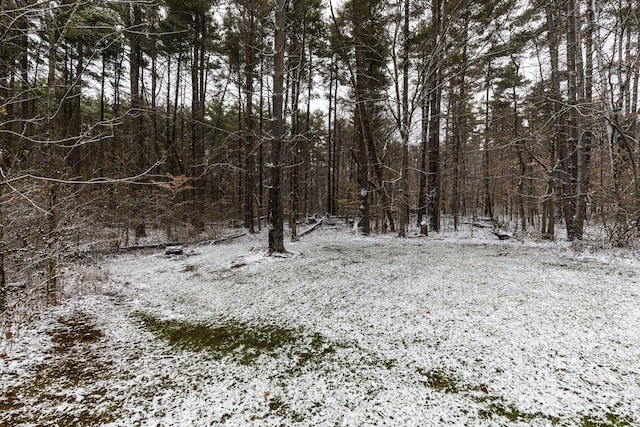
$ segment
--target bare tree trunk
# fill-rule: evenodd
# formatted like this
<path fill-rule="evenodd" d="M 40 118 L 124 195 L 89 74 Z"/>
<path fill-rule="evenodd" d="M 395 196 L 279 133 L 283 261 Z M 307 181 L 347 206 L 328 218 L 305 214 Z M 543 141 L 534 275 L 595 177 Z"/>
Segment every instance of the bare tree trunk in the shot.
<path fill-rule="evenodd" d="M 47 138 L 52 141 L 56 139 L 56 119 L 55 115 L 56 107 L 56 96 L 55 89 L 56 85 L 57 53 L 57 44 L 55 36 L 55 28 L 56 22 L 55 9 L 52 9 L 51 15 L 48 15 L 47 23 L 51 42 L 48 53 L 48 80 L 47 109 Z M 55 301 L 55 293 L 57 286 L 57 263 L 54 252 L 54 235 L 57 224 L 56 206 L 57 188 L 57 184 L 51 184 L 49 188 L 49 205 L 47 227 L 47 251 L 49 255 L 46 267 L 46 292 L 47 298 L 51 301 Z M 50 146 L 48 149 L 49 158 L 56 166 L 57 160 L 57 150 L 55 146 Z"/>
<path fill-rule="evenodd" d="M 273 67 L 274 71 L 273 86 L 273 132 L 271 162 L 270 209 L 269 254 L 286 253 L 284 245 L 283 210 L 282 189 L 282 157 L 284 138 L 284 120 L 283 111 L 284 77 L 285 31 L 286 31 L 285 8 L 286 0 L 275 0 L 276 9 L 275 14 L 274 59 Z"/>
<path fill-rule="evenodd" d="M 367 141 L 372 133 L 368 116 L 366 96 L 364 95 L 366 90 L 366 85 L 365 81 L 366 77 L 364 59 L 364 49 L 366 49 L 361 32 L 361 16 L 364 5 L 360 0 L 353 0 L 353 6 L 352 17 L 354 29 L 355 52 L 356 74 L 355 78 L 356 106 L 355 114 L 356 134 L 358 149 L 358 185 L 359 189 L 361 226 L 363 235 L 369 235 L 371 231 L 370 224 L 370 209 L 369 205 L 370 201 L 369 186 L 369 155 L 368 150 L 370 146 Z"/>
<path fill-rule="evenodd" d="M 0 182 L 0 315 L 6 310 L 7 296 L 6 280 L 5 269 L 4 254 L 5 249 L 4 240 L 4 216 L 2 200 L 3 191 L 4 187 L 4 183 Z M 4 180 L 4 174 L 0 175 L 0 180 Z"/>
<path fill-rule="evenodd" d="M 451 204 L 454 221 L 454 229 L 457 231 L 459 227 L 460 213 L 464 204 L 460 190 L 461 182 L 464 182 L 463 171 L 465 159 L 464 158 L 464 147 L 466 143 L 468 130 L 467 117 L 467 85 L 466 78 L 467 56 L 467 39 L 469 20 L 466 16 L 463 23 L 462 44 L 461 69 L 456 71 L 456 76 L 451 80 L 452 90 L 451 88 L 453 109 L 453 176 Z"/>
<path fill-rule="evenodd" d="M 334 178 L 334 163 L 335 143 L 332 126 L 333 126 L 332 119 L 335 119 L 333 108 L 334 60 L 334 57 L 332 54 L 329 69 L 329 92 L 328 96 L 327 147 L 327 213 L 333 215 L 335 214 L 334 203 L 335 203 L 333 190 Z"/>
<path fill-rule="evenodd" d="M 565 144 L 564 140 L 566 136 L 562 129 L 560 90 L 559 57 L 559 51 L 558 47 L 559 43 L 558 35 L 556 31 L 556 18 L 552 0 L 547 0 L 545 4 L 547 27 L 547 39 L 550 53 L 551 75 L 551 83 L 552 91 L 551 96 L 553 116 L 553 128 L 550 154 L 551 168 L 548 185 L 547 196 L 549 219 L 547 223 L 546 235 L 548 239 L 553 239 L 555 234 L 555 222 L 556 202 L 559 208 L 563 207 L 560 202 L 564 200 L 563 193 L 564 187 L 562 177 L 563 179 L 562 164 L 563 160 L 562 153 L 566 151 L 564 148 Z"/>
<path fill-rule="evenodd" d="M 142 173 L 147 167 L 149 154 L 145 146 L 142 95 L 140 86 L 141 80 L 141 70 L 143 66 L 142 43 L 142 12 L 140 4 L 136 2 L 130 2 L 129 17 L 131 25 L 129 37 L 129 53 L 130 67 L 129 71 L 131 96 L 130 103 L 130 134 L 131 152 L 134 160 L 132 170 L 126 173 L 135 174 Z M 127 218 L 127 223 L 131 222 L 135 232 L 136 239 L 146 235 L 146 228 L 144 214 L 145 209 L 140 207 L 140 196 L 137 190 L 132 185 L 130 189 L 134 215 L 131 219 Z"/>
<path fill-rule="evenodd" d="M 291 240 L 294 241 L 298 240 L 297 231 L 297 224 L 300 211 L 300 165 L 302 161 L 300 155 L 303 150 L 301 148 L 303 137 L 301 133 L 299 101 L 301 88 L 301 79 L 304 60 L 304 46 L 305 42 L 304 25 L 300 28 L 300 22 L 295 20 L 289 24 L 291 33 L 289 45 L 289 52 L 288 61 L 290 65 L 289 71 L 290 75 L 289 85 L 290 93 L 291 123 L 291 141 L 292 165 L 290 179 L 291 183 L 290 196 L 290 220 Z M 300 33 L 302 33 L 302 40 L 300 40 Z"/>
<path fill-rule="evenodd" d="M 249 19 L 248 37 L 249 39 L 245 49 L 245 55 L 246 59 L 245 70 L 245 127 L 244 131 L 245 139 L 245 210 L 244 215 L 245 221 L 245 226 L 251 234 L 255 232 L 255 155 L 254 151 L 255 141 L 255 120 L 253 110 L 253 103 L 254 91 L 253 87 L 255 78 L 256 53 L 255 51 L 257 43 L 255 9 L 251 8 Z"/>
<path fill-rule="evenodd" d="M 337 109 L 334 109 L 334 116 L 333 139 L 334 148 L 333 169 L 333 177 L 332 181 L 333 185 L 332 191 L 333 197 L 333 214 L 338 214 L 338 207 L 336 201 L 340 196 L 340 187 L 343 155 L 342 157 L 342 128 L 341 123 L 336 117 Z M 337 106 L 337 85 L 334 94 L 334 106 Z"/>
<path fill-rule="evenodd" d="M 20 60 L 21 82 L 21 118 L 23 122 L 23 132 L 30 133 L 29 128 L 31 127 L 29 119 L 31 115 L 29 112 L 30 97 L 29 78 L 29 68 L 30 64 L 29 53 L 29 46 L 28 23 L 26 19 L 20 19 L 19 24 L 20 30 L 22 34 L 20 50 L 21 48 Z"/>
<path fill-rule="evenodd" d="M 583 134 L 582 106 L 584 102 L 584 74 L 581 49 L 579 44 L 580 32 L 580 12 L 575 0 L 568 0 L 566 10 L 568 83 L 567 87 L 569 108 L 567 126 L 568 124 L 568 139 L 561 154 L 564 174 L 565 218 L 567 226 L 567 236 L 569 240 L 582 239 L 584 224 L 584 219 L 586 199 L 586 190 L 585 186 L 586 174 L 585 154 Z"/>
<path fill-rule="evenodd" d="M 46 294 L 48 302 L 53 303 L 57 303 L 58 283 L 57 278 L 58 264 L 57 241 L 58 239 L 57 234 L 58 216 L 57 212 L 58 184 L 52 183 L 49 188 L 47 217 L 46 254 Z"/>
<path fill-rule="evenodd" d="M 105 123 L 106 111 L 106 105 L 105 101 L 106 91 L 106 72 L 108 60 L 106 53 L 102 58 L 100 82 L 100 104 L 99 119 L 101 123 Z M 97 146 L 95 156 L 96 171 L 98 175 L 104 177 L 107 173 L 105 169 L 105 154 L 107 149 L 104 142 L 100 141 Z"/>
<path fill-rule="evenodd" d="M 591 159 L 592 155 L 591 150 L 593 143 L 594 120 L 593 88 L 594 66 L 594 39 L 596 22 L 595 21 L 595 5 L 593 0 L 586 0 L 587 5 L 586 12 L 587 26 L 585 36 L 585 56 L 584 97 L 584 102 L 587 112 L 584 119 L 585 123 L 583 136 L 584 156 L 584 169 L 584 211 L 582 215 L 586 215 L 586 207 L 587 193 L 590 187 L 590 183 Z M 634 124 L 636 113 L 634 110 Z M 638 71 L 638 67 L 636 67 L 636 76 Z M 634 94 L 637 95 L 637 89 Z M 586 220 L 583 217 L 582 221 Z"/>
<path fill-rule="evenodd" d="M 265 204 L 264 201 L 264 142 L 263 133 L 264 117 L 263 119 L 264 111 L 264 78 L 265 80 L 264 71 L 264 58 L 261 56 L 260 63 L 260 74 L 259 105 L 258 130 L 259 141 L 258 154 L 258 216 L 257 220 L 258 224 L 258 229 L 261 230 L 262 224 L 262 217 Z"/>
<path fill-rule="evenodd" d="M 141 173 L 145 168 L 145 155 L 143 131 L 142 103 L 142 99 L 140 91 L 140 69 L 142 65 L 142 53 L 141 36 L 142 14 L 140 5 L 133 1 L 130 6 L 130 20 L 132 27 L 129 36 L 130 81 L 131 101 L 131 141 L 135 162 L 135 168 L 134 173 Z"/>
<path fill-rule="evenodd" d="M 316 178 L 312 179 L 311 174 L 311 117 L 311 107 L 312 91 L 314 83 L 313 68 L 313 53 L 310 45 L 309 47 L 307 90 L 307 96 L 305 124 L 303 152 L 304 152 L 303 164 L 304 166 L 304 177 L 303 181 L 304 189 L 304 208 L 303 215 L 308 216 L 311 212 L 312 208 L 316 214 L 320 206 L 318 202 L 318 207 L 314 208 L 310 206 L 310 194 Z M 318 201 L 321 199 L 318 196 Z"/>
<path fill-rule="evenodd" d="M 441 207 L 442 201 L 440 159 L 440 125 L 441 81 L 441 65 L 438 59 L 434 59 L 432 65 L 429 76 L 429 97 L 430 101 L 429 114 L 429 131 L 428 150 L 429 154 L 428 169 L 428 213 L 430 217 L 431 227 L 434 231 L 439 232 L 441 225 Z M 435 53 L 440 50 L 442 23 L 442 0 L 433 0 L 432 5 L 432 49 Z"/>
<path fill-rule="evenodd" d="M 194 44 L 192 48 L 192 68 L 191 72 L 192 84 L 192 97 L 191 102 L 192 106 L 191 135 L 191 177 L 194 183 L 194 188 L 192 192 L 193 198 L 197 202 L 194 214 L 191 219 L 194 226 L 202 227 L 202 211 L 206 190 L 204 144 L 204 129 L 205 81 L 204 77 L 206 73 L 205 64 L 206 22 L 206 14 L 199 10 L 194 17 Z"/>
<path fill-rule="evenodd" d="M 575 112 L 577 129 L 576 154 L 576 170 L 575 174 L 576 188 L 575 239 L 582 239 L 584 232 L 584 225 L 586 212 L 588 169 L 588 152 L 587 145 L 589 139 L 585 117 L 585 74 L 581 40 L 582 36 L 581 24 L 582 20 L 580 10 L 579 1 L 577 1 L 573 10 L 573 20 L 575 27 L 576 36 L 575 59 L 577 104 Z"/>
<path fill-rule="evenodd" d="M 484 193 L 484 215 L 492 219 L 493 219 L 495 214 L 494 211 L 491 183 L 490 166 L 490 149 L 489 126 L 490 122 L 489 109 L 489 100 L 491 84 L 491 61 L 487 65 L 486 87 L 485 98 L 485 111 L 484 138 L 482 152 L 482 157 Z"/>
<path fill-rule="evenodd" d="M 84 57 L 84 49 L 83 42 L 79 40 L 77 48 L 76 68 L 75 73 L 71 72 L 70 86 L 69 90 L 70 96 L 68 100 L 70 111 L 69 121 L 67 123 L 67 136 L 72 138 L 75 146 L 71 148 L 67 157 L 68 166 L 70 167 L 73 179 L 81 179 L 81 166 L 82 154 L 81 156 L 82 145 L 80 141 L 82 129 L 82 111 L 81 107 L 82 91 L 82 81 Z"/>
<path fill-rule="evenodd" d="M 518 178 L 518 192 L 517 197 L 519 213 L 521 224 L 521 230 L 526 233 L 527 225 L 527 212 L 526 205 L 525 180 L 527 173 L 527 163 L 524 156 L 525 154 L 524 142 L 519 132 L 520 126 L 519 110 L 517 90 L 517 82 L 519 74 L 520 65 L 515 58 L 512 58 L 512 62 L 514 66 L 516 76 L 512 86 L 513 112 L 513 121 L 512 125 L 516 141 L 516 146 L 518 161 L 520 168 L 520 175 Z"/>
<path fill-rule="evenodd" d="M 428 227 L 425 217 L 427 213 L 427 196 L 426 192 L 427 182 L 427 157 L 428 145 L 429 123 L 428 117 L 429 107 L 428 97 L 424 96 L 421 102 L 421 136 L 420 153 L 419 176 L 419 188 L 417 214 L 417 224 L 421 231 L 421 234 L 426 235 L 428 234 Z"/>
<path fill-rule="evenodd" d="M 369 235 L 371 231 L 370 218 L 370 206 L 369 183 L 369 157 L 367 151 L 367 145 L 363 134 L 361 114 L 359 107 L 354 111 L 355 117 L 354 121 L 357 125 L 355 132 L 356 143 L 358 152 L 357 159 L 357 178 L 360 204 L 359 209 L 360 221 L 359 225 L 364 235 Z"/>
<path fill-rule="evenodd" d="M 453 159 L 451 207 L 454 223 L 454 230 L 458 231 L 459 227 L 461 199 L 460 190 L 461 172 L 463 137 L 463 126 L 462 119 L 460 116 L 460 110 L 457 110 L 456 116 L 454 119 L 452 136 L 453 140 Z"/>
<path fill-rule="evenodd" d="M 160 157 L 160 145 L 162 138 L 159 128 L 158 121 L 157 89 L 158 83 L 158 73 L 157 66 L 158 54 L 157 41 L 155 38 L 151 40 L 151 111 L 152 133 L 153 155 L 151 162 L 152 164 L 158 161 Z M 157 28 L 157 10 L 154 8 L 152 12 L 152 27 Z M 158 166 L 153 170 L 156 174 L 158 171 Z M 167 104 L 169 101 L 167 98 Z"/>
<path fill-rule="evenodd" d="M 402 155 L 401 176 L 402 196 L 401 200 L 398 236 L 404 238 L 407 234 L 407 228 L 409 221 L 409 179 L 408 175 L 409 137 L 410 123 L 409 100 L 409 57 L 410 41 L 409 24 L 410 4 L 410 0 L 404 0 L 403 46 L 402 63 L 403 74 L 402 87 L 402 121 L 401 125 L 402 147 Z"/>
<path fill-rule="evenodd" d="M 167 117 L 171 117 L 171 125 L 169 127 L 168 133 L 169 143 L 177 165 L 178 167 L 178 172 L 182 175 L 188 174 L 183 159 L 178 151 L 176 143 L 177 143 L 178 112 L 178 106 L 180 94 L 180 86 L 182 66 L 182 53 L 178 53 L 176 68 L 176 78 L 173 102 L 173 113 Z"/>

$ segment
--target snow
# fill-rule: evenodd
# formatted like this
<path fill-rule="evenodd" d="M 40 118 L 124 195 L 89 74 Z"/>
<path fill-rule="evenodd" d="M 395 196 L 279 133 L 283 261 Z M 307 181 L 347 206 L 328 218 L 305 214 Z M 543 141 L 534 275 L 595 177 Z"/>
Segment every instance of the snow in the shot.
<path fill-rule="evenodd" d="M 108 425 L 218 425 L 250 426 L 279 425 L 327 426 L 398 425 L 406 426 L 473 425 L 581 425 L 586 420 L 609 425 L 640 425 L 640 262 L 632 251 L 577 251 L 569 243 L 500 242 L 477 230 L 472 238 L 463 234 L 410 239 L 357 236 L 349 230 L 323 229 L 285 246 L 296 255 L 285 258 L 266 258 L 265 236 L 247 236 L 222 245 L 193 247 L 182 256 L 167 256 L 160 252 L 113 257 L 103 262 L 100 285 L 79 285 L 96 292 L 79 294 L 69 287 L 65 301 L 49 311 L 27 331 L 0 348 L 0 400 L 0 425 L 54 425 L 62 420 Z M 298 349 L 285 346 L 259 354 L 247 364 L 240 359 L 245 347 L 221 357 L 207 350 L 178 347 L 153 332 L 136 316 L 141 312 L 165 320 L 216 327 L 230 321 L 245 325 L 279 328 L 295 331 Z M 73 342 L 69 350 L 56 349 L 56 334 L 63 318 L 85 317 L 100 334 L 96 340 Z M 323 337 L 309 360 L 303 360 L 314 337 Z"/>

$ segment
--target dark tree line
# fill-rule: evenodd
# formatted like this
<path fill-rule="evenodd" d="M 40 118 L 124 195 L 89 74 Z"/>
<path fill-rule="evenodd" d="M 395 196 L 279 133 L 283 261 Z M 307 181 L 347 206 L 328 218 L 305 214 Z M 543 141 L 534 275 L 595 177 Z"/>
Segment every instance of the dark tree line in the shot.
<path fill-rule="evenodd" d="M 320 0 L 214 0 L 109 2 L 96 0 L 38 2 L 9 0 L 0 3 L 0 307 L 6 307 L 8 285 L 47 289 L 54 297 L 64 258 L 93 248 L 129 246 L 162 229 L 167 241 L 183 241 L 217 233 L 217 229 L 236 225 L 252 233 L 269 227 L 269 252 L 285 252 L 285 223 L 294 240 L 301 220 L 318 213 L 356 220 L 363 234 L 393 232 L 403 237 L 462 227 L 465 219 L 485 218 L 537 238 L 556 239 L 563 228 L 569 240 L 580 240 L 599 232 L 614 245 L 627 245 L 635 240 L 640 212 L 639 146 L 637 126 L 640 48 L 639 6 L 637 1 L 597 2 L 586 0 L 397 1 L 355 0 L 332 6 Z"/>

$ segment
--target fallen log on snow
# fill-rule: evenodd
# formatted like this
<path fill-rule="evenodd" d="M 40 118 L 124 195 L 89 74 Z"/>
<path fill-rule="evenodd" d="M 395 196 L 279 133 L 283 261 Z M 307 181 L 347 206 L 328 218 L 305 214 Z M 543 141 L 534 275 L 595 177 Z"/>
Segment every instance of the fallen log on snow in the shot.
<path fill-rule="evenodd" d="M 165 255 L 182 255 L 184 251 L 182 246 L 167 246 L 165 249 Z"/>
<path fill-rule="evenodd" d="M 213 240 L 212 241 L 203 243 L 203 244 L 214 245 L 232 240 L 246 235 L 246 232 L 238 232 L 240 233 L 236 233 L 218 238 Z"/>
<path fill-rule="evenodd" d="M 298 237 L 302 237 L 308 234 L 309 234 L 315 230 L 320 226 L 322 225 L 325 220 L 325 217 L 322 218 L 312 226 L 306 230 L 298 234 Z"/>
<path fill-rule="evenodd" d="M 491 228 L 495 225 L 477 221 L 476 221 L 472 223 L 473 226 L 477 228 Z"/>
<path fill-rule="evenodd" d="M 496 235 L 499 239 L 500 240 L 506 240 L 510 239 L 511 236 L 507 234 L 499 232 L 493 231 L 492 230 L 492 234 Z"/>
<path fill-rule="evenodd" d="M 131 246 L 121 247 L 114 250 L 110 250 L 107 252 L 126 252 L 139 250 L 150 249 L 164 249 L 168 247 L 175 246 L 180 246 L 182 243 L 161 243 L 159 244 L 137 245 Z"/>

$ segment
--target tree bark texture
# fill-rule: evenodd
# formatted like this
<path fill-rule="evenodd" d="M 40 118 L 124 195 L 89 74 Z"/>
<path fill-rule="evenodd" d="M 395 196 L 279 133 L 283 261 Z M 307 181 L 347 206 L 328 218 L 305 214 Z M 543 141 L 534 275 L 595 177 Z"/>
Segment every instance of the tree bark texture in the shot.
<path fill-rule="evenodd" d="M 282 185 L 282 165 L 284 138 L 284 118 L 283 113 L 284 77 L 285 35 L 286 28 L 285 9 L 286 0 L 276 0 L 275 21 L 274 56 L 273 101 L 273 132 L 271 158 L 270 209 L 269 254 L 286 253 L 284 245 L 283 210 Z"/>
<path fill-rule="evenodd" d="M 432 55 L 428 79 L 429 109 L 428 165 L 427 188 L 427 212 L 430 218 L 431 229 L 439 233 L 441 225 L 441 214 L 442 196 L 440 162 L 440 125 L 441 103 L 441 65 L 439 56 L 441 52 L 441 36 L 443 11 L 442 11 L 444 0 L 432 0 L 432 28 L 431 43 Z"/>

